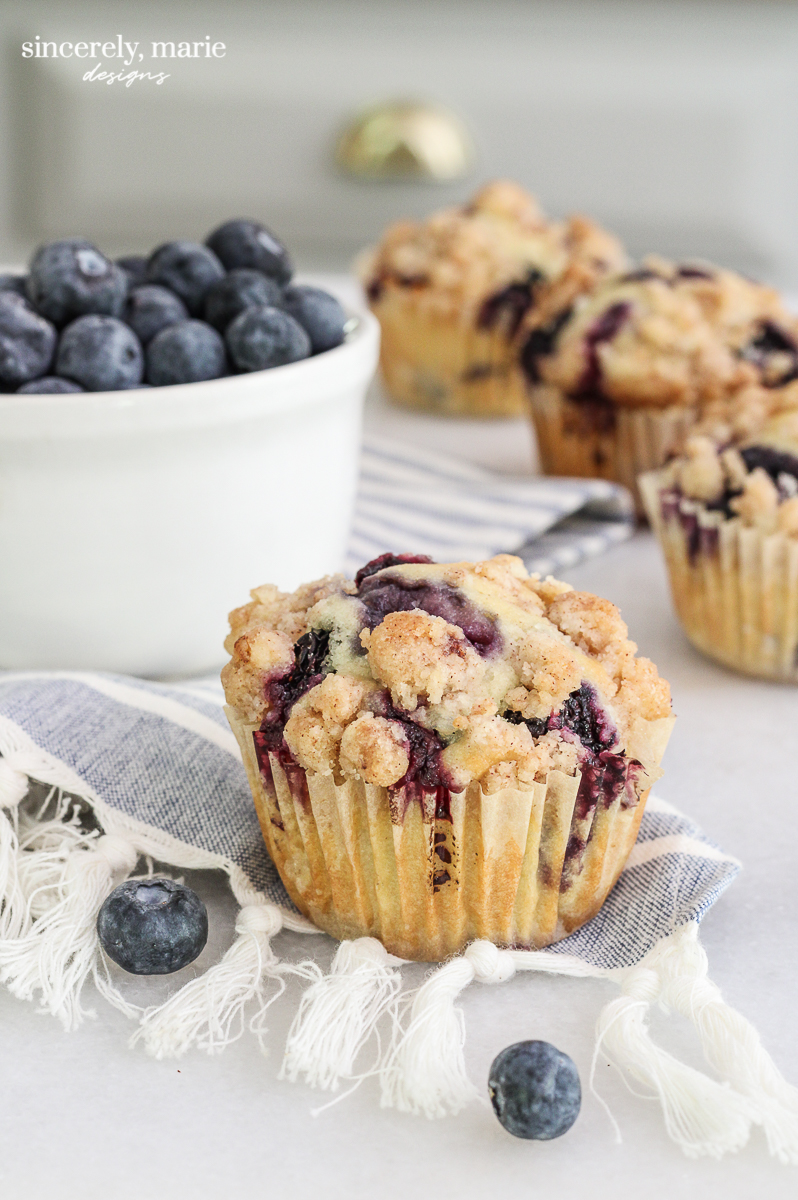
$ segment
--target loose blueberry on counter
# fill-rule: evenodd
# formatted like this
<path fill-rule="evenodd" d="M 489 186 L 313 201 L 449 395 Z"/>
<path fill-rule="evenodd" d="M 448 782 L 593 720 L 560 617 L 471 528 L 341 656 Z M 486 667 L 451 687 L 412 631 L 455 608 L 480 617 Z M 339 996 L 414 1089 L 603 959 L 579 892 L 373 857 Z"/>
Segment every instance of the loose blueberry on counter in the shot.
<path fill-rule="evenodd" d="M 85 314 L 98 314 L 117 317 L 121 313 L 128 286 L 127 276 L 123 270 L 104 256 L 96 247 L 84 239 L 68 239 L 43 246 L 34 254 L 26 286 L 28 299 L 42 316 L 59 326 Z"/>
<path fill-rule="evenodd" d="M 27 295 L 26 288 L 27 277 L 23 275 L 5 274 L 0 274 L 0 291 L 12 291 L 24 297 Z"/>
<path fill-rule="evenodd" d="M 88 391 L 106 391 L 136 388 L 141 381 L 143 370 L 143 352 L 137 337 L 127 325 L 113 317 L 92 314 L 75 319 L 62 333 L 56 356 L 55 369 L 58 374 L 74 380 Z"/>
<path fill-rule="evenodd" d="M 110 958 L 126 971 L 139 975 L 169 974 L 184 967 L 196 959 L 206 944 L 208 935 L 208 920 L 206 908 L 194 891 L 169 879 L 152 878 L 143 880 L 130 880 L 120 885 L 107 897 L 98 914 L 97 929 L 101 945 Z"/>
<path fill-rule="evenodd" d="M 145 284 L 132 289 L 127 298 L 123 314 L 123 318 L 144 346 L 163 329 L 178 322 L 187 320 L 189 315 L 185 305 L 175 293 L 157 284 Z"/>
<path fill-rule="evenodd" d="M 183 301 L 192 316 L 200 315 L 206 291 L 225 275 L 224 268 L 215 254 L 205 246 L 190 241 L 180 240 L 164 244 L 153 251 L 148 261 L 146 277 L 148 283 L 158 284 L 170 289 Z"/>
<path fill-rule="evenodd" d="M 505 1048 L 494 1060 L 490 1069 L 488 1087 L 491 1100 L 498 1119 L 505 1129 L 514 1136 L 527 1139 L 549 1140 L 565 1134 L 576 1121 L 581 1105 L 581 1087 L 577 1069 L 571 1058 L 544 1041 L 531 1040 L 517 1043 Z"/>
<path fill-rule="evenodd" d="M 204 314 L 207 322 L 223 333 L 232 321 L 247 308 L 265 305 L 281 308 L 283 300 L 282 290 L 277 282 L 258 271 L 245 268 L 235 268 L 208 289 L 204 304 Z"/>
<path fill-rule="evenodd" d="M 205 322 L 191 319 L 179 322 L 164 329 L 151 340 L 146 349 L 146 378 L 148 383 L 154 387 L 203 381 L 223 377 L 227 372 L 227 362 L 224 343 L 219 333 Z"/>
<path fill-rule="evenodd" d="M 13 390 L 46 372 L 52 360 L 58 335 L 53 325 L 33 311 L 28 302 L 14 291 L 2 291 L 0 295 L 0 386 Z"/>
<path fill-rule="evenodd" d="M 345 324 L 348 318 L 341 304 L 330 294 L 318 288 L 302 285 L 287 288 L 284 295 L 283 308 L 303 327 L 310 337 L 312 353 L 317 354 L 336 347 L 344 341 Z"/>
<path fill-rule="evenodd" d="M 147 257 L 142 255 L 130 255 L 121 257 L 116 259 L 116 265 L 120 267 L 126 274 L 129 288 L 139 287 L 146 282 L 147 261 Z"/>
<path fill-rule="evenodd" d="M 311 356 L 311 342 L 309 336 L 299 323 L 287 313 L 270 306 L 259 306 L 245 310 L 231 323 L 226 332 L 226 343 L 232 359 L 238 369 L 246 372 L 261 370 L 301 360 Z"/>
<path fill-rule="evenodd" d="M 85 389 L 72 380 L 54 376 L 45 376 L 26 383 L 17 389 L 17 394 L 35 395 L 40 394 L 64 394 L 83 393 Z"/>
<path fill-rule="evenodd" d="M 281 284 L 288 283 L 293 273 L 292 264 L 287 250 L 269 229 L 254 221 L 243 219 L 234 219 L 223 224 L 208 236 L 206 243 L 228 270 L 236 268 L 253 268 L 275 279 Z"/>

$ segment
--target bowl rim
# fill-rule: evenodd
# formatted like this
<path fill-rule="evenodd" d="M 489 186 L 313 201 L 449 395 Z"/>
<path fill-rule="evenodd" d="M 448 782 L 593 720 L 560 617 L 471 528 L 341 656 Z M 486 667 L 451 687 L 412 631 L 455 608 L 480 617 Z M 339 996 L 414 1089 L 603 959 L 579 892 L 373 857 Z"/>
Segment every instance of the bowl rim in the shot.
<path fill-rule="evenodd" d="M 256 416 L 276 416 L 287 410 L 322 404 L 361 384 L 365 388 L 375 370 L 379 351 L 380 326 L 370 311 L 345 308 L 351 323 L 343 344 L 305 359 L 265 370 L 225 376 L 216 379 L 158 387 L 97 392 L 24 394 L 10 393 L 0 394 L 0 440 L 43 436 L 73 437 L 216 424 L 226 424 Z"/>

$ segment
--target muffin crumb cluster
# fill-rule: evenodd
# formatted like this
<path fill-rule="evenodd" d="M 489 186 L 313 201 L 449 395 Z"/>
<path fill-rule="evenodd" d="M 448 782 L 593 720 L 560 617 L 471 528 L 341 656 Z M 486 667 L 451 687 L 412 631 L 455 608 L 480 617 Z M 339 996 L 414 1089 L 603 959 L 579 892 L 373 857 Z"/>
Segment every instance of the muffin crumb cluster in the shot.
<path fill-rule="evenodd" d="M 688 439 L 684 453 L 663 471 L 662 486 L 728 519 L 739 518 L 743 525 L 765 534 L 779 533 L 798 539 L 798 410 L 766 424 L 755 439 L 745 444 L 729 445 L 704 435 L 695 435 Z"/>
<path fill-rule="evenodd" d="M 537 319 L 523 361 L 533 379 L 555 386 L 571 397 L 599 396 L 621 406 L 705 406 L 752 384 L 775 386 L 794 376 L 798 367 L 796 325 L 775 291 L 719 268 L 673 264 L 658 258 L 648 258 L 640 270 L 601 281 L 568 311 L 549 312 Z M 560 325 L 549 341 L 540 339 L 540 326 L 555 318 Z"/>
<path fill-rule="evenodd" d="M 308 677 L 308 687 L 291 706 L 283 728 L 284 748 L 302 768 L 342 781 L 351 778 L 386 787 L 398 786 L 415 769 L 431 781 L 435 772 L 455 791 L 477 780 L 488 793 L 507 786 L 529 787 L 555 769 L 572 776 L 582 760 L 585 739 L 566 715 L 575 695 L 601 725 L 604 746 L 622 754 L 637 720 L 657 721 L 670 713 L 670 691 L 648 659 L 640 658 L 614 605 L 554 580 L 528 575 L 519 559 L 505 555 L 477 564 L 403 564 L 387 567 L 361 581 L 362 592 L 340 577 L 330 577 L 287 594 L 268 587 L 255 590 L 251 603 L 231 613 L 230 660 L 222 675 L 229 703 L 249 722 L 266 728 L 275 719 L 274 682 L 283 680 L 283 697 L 299 664 L 298 644 L 313 631 L 325 630 L 329 648 L 322 672 Z M 373 616 L 374 595 L 391 609 Z M 486 622 L 493 628 L 492 639 L 483 637 Z"/>
<path fill-rule="evenodd" d="M 456 314 L 463 324 L 477 323 L 485 302 L 512 282 L 528 286 L 527 307 L 546 291 L 546 286 L 558 285 L 559 300 L 570 299 L 609 270 L 622 268 L 626 259 L 618 240 L 584 217 L 574 216 L 563 222 L 548 222 L 534 198 L 513 182 L 499 180 L 482 188 L 466 206 L 439 211 L 422 222 L 402 221 L 388 227 L 379 246 L 362 262 L 362 274 L 371 301 L 378 305 L 388 288 L 396 302 L 402 301 L 441 314 Z M 513 322 L 513 297 L 508 295 L 504 309 L 510 326 Z"/>

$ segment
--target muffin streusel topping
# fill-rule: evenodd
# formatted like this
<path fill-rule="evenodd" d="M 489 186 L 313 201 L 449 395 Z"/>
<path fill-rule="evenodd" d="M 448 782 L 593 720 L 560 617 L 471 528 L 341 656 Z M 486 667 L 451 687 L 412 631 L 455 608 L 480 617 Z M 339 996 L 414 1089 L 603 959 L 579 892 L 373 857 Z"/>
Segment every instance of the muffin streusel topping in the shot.
<path fill-rule="evenodd" d="M 651 662 L 639 656 L 615 605 L 556 581 L 528 575 L 520 560 L 505 554 L 481 563 L 439 564 L 386 555 L 360 572 L 355 583 L 336 575 L 285 594 L 270 586 L 254 589 L 250 603 L 232 613 L 223 680 L 229 704 L 255 728 L 257 744 L 310 771 L 342 781 L 351 778 L 391 788 L 415 786 L 459 791 L 475 780 L 488 792 L 507 787 L 529 787 L 555 768 L 569 775 L 588 764 L 635 766 L 639 772 L 658 760 L 659 726 L 669 725 L 670 690 Z"/>
<path fill-rule="evenodd" d="M 531 379 L 555 385 L 572 398 L 597 398 L 627 406 L 707 405 L 747 385 L 779 386 L 798 376 L 798 327 L 774 290 L 752 282 L 735 273 L 704 265 L 675 265 L 658 258 L 648 258 L 642 269 L 598 283 L 591 293 L 578 299 L 571 310 L 541 307 L 526 342 L 522 360 Z"/>
<path fill-rule="evenodd" d="M 559 306 L 566 305 L 604 273 L 623 269 L 626 259 L 618 240 L 584 217 L 574 216 L 563 222 L 548 222 L 533 197 L 510 181 L 498 181 L 485 186 L 466 206 L 439 211 L 423 222 L 401 221 L 389 227 L 381 242 L 363 263 L 362 275 L 372 303 L 377 305 L 387 288 L 396 302 L 405 296 L 408 304 L 438 315 L 455 315 L 466 324 L 487 326 L 502 320 L 512 337 L 528 309 L 554 290 Z"/>
<path fill-rule="evenodd" d="M 682 508 L 685 501 L 716 515 L 717 521 L 739 519 L 743 525 L 767 534 L 778 533 L 798 539 L 798 406 L 773 415 L 751 438 L 734 443 L 702 435 L 693 436 L 687 442 L 684 455 L 673 461 L 663 472 L 662 484 L 663 503 L 667 509 L 677 504 Z"/>

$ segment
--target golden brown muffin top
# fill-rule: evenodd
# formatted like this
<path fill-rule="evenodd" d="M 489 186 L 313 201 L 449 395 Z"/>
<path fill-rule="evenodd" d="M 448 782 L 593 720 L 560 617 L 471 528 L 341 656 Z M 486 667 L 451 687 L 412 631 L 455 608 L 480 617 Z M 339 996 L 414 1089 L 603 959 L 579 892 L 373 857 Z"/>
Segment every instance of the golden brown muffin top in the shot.
<path fill-rule="evenodd" d="M 393 303 L 403 303 L 438 316 L 455 317 L 465 324 L 489 326 L 501 322 L 511 336 L 533 303 L 565 306 L 607 272 L 622 270 L 626 263 L 625 253 L 617 239 L 584 217 L 573 216 L 562 222 L 548 222 L 535 199 L 514 182 L 498 181 L 486 185 L 464 206 L 437 211 L 424 221 L 402 221 L 388 227 L 379 245 L 364 257 L 360 273 L 375 311 L 389 294 Z"/>
<path fill-rule="evenodd" d="M 699 434 L 688 439 L 684 453 L 665 468 L 661 475 L 661 486 L 683 505 L 685 499 L 695 508 L 702 508 L 716 514 L 716 521 L 735 520 L 766 535 L 778 533 L 798 540 L 798 396 L 792 387 L 792 404 L 785 403 L 779 411 L 770 416 L 754 434 L 732 441 Z"/>
<path fill-rule="evenodd" d="M 287 755 L 307 771 L 394 788 L 410 783 L 459 791 L 475 780 L 488 792 L 508 786 L 530 787 L 554 768 L 569 774 L 607 754 L 635 758 L 646 768 L 657 763 L 670 725 L 670 689 L 649 660 L 640 658 L 615 605 L 550 578 L 528 575 L 520 559 L 505 554 L 481 563 L 442 564 L 386 555 L 365 567 L 352 582 L 335 575 L 286 594 L 269 585 L 253 590 L 251 602 L 230 614 L 229 661 L 222 675 L 228 702 L 243 720 L 260 729 L 269 749 Z"/>
<path fill-rule="evenodd" d="M 532 378 L 555 386 L 574 398 L 599 398 L 621 405 L 663 407 L 672 405 L 707 406 L 751 385 L 775 386 L 798 375 L 798 325 L 774 290 L 752 282 L 735 273 L 704 264 L 673 264 L 658 258 L 648 258 L 641 269 L 598 283 L 589 295 L 581 296 L 570 310 L 541 314 L 524 347 L 524 365 Z"/>

